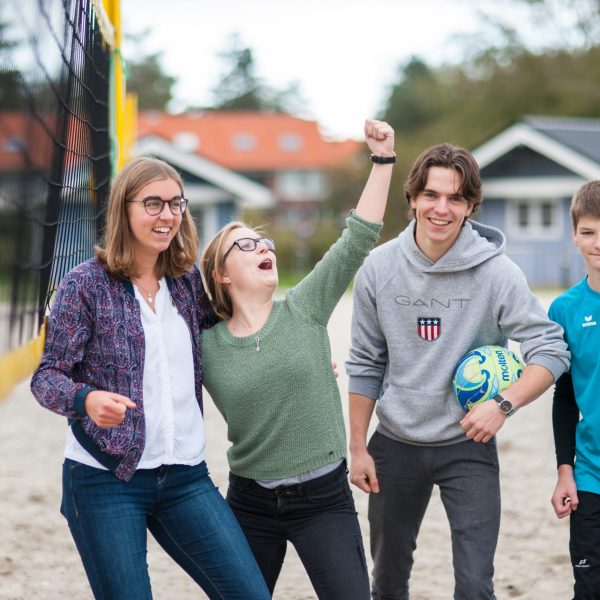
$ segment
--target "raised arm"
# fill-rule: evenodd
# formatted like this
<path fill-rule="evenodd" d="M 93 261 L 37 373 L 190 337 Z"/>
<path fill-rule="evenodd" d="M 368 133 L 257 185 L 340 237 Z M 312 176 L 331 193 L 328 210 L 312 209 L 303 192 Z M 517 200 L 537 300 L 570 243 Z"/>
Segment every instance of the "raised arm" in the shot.
<path fill-rule="evenodd" d="M 373 163 L 372 169 L 356 208 L 356 213 L 365 220 L 373 222 L 379 222 L 383 220 L 393 168 L 393 164 L 381 164 Z M 390 157 L 395 156 L 394 147 L 394 130 L 387 123 L 377 120 L 367 119 L 364 128 L 365 140 L 373 156 Z"/>
<path fill-rule="evenodd" d="M 393 164 L 380 164 L 374 163 L 371 172 L 360 197 L 353 216 L 348 219 L 348 226 L 337 241 L 329 250 L 311 272 L 294 288 L 288 294 L 288 298 L 304 312 L 318 322 L 325 324 L 339 299 L 347 288 L 361 264 L 378 239 L 387 202 L 392 172 Z M 366 120 L 364 128 L 366 142 L 373 156 L 386 157 L 394 156 L 394 131 L 388 124 L 377 120 Z"/>

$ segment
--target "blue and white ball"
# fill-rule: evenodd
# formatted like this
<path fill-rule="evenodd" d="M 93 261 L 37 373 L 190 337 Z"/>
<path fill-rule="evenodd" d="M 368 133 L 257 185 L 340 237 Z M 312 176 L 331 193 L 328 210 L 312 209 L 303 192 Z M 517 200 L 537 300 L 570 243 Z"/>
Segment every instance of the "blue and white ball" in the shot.
<path fill-rule="evenodd" d="M 493 398 L 508 387 L 521 376 L 524 366 L 520 358 L 514 353 L 506 348 L 492 345 L 486 345 L 475 349 L 466 354 L 459 362 L 454 371 L 452 382 L 453 392 L 461 407 L 467 412 L 475 405 Z"/>

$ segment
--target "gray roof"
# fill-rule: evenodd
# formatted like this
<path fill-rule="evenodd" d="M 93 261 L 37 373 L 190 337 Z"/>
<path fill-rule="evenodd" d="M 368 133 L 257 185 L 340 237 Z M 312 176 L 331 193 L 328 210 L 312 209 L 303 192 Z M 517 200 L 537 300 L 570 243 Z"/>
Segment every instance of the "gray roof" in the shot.
<path fill-rule="evenodd" d="M 561 117 L 527 116 L 523 118 L 523 123 L 542 134 L 600 164 L 600 119 Z"/>

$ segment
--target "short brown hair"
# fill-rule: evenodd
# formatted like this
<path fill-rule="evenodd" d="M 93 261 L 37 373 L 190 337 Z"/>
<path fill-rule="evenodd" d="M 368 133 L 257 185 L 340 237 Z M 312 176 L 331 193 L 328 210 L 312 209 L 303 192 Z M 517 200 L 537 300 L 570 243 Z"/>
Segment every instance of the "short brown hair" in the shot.
<path fill-rule="evenodd" d="M 414 219 L 415 213 L 410 204 L 412 198 L 416 198 L 425 188 L 430 167 L 441 167 L 455 170 L 462 175 L 462 182 L 459 192 L 467 201 L 472 208 L 472 215 L 477 211 L 482 201 L 482 187 L 479 168 L 472 154 L 464 148 L 447 143 L 431 146 L 422 152 L 413 165 L 404 186 L 405 197 L 409 206 L 409 217 Z"/>
<path fill-rule="evenodd" d="M 573 231 L 576 230 L 580 219 L 588 216 L 596 219 L 600 219 L 600 180 L 593 180 L 582 185 L 575 193 L 572 199 L 570 210 Z"/>
<path fill-rule="evenodd" d="M 205 289 L 215 312 L 222 320 L 229 320 L 232 316 L 232 305 L 230 296 L 225 285 L 217 281 L 220 277 L 223 271 L 224 263 L 224 256 L 229 248 L 224 248 L 225 241 L 229 233 L 237 229 L 243 228 L 250 229 L 258 234 L 262 233 L 259 230 L 239 221 L 233 221 L 224 226 L 209 242 L 203 252 L 200 259 L 200 268 Z"/>
<path fill-rule="evenodd" d="M 137 275 L 132 249 L 132 235 L 128 217 L 127 202 L 135 197 L 143 187 L 152 182 L 167 179 L 173 180 L 179 187 L 183 196 L 183 182 L 178 172 L 164 161 L 150 157 L 139 157 L 126 164 L 116 177 L 111 187 L 107 209 L 107 215 L 103 241 L 95 247 L 97 258 L 103 263 L 111 276 L 118 278 L 131 278 Z M 196 227 L 188 209 L 184 214 L 176 237 L 166 250 L 160 254 L 157 263 L 157 274 L 159 278 L 165 276 L 175 277 L 183 274 L 191 269 L 197 259 L 199 242 Z"/>

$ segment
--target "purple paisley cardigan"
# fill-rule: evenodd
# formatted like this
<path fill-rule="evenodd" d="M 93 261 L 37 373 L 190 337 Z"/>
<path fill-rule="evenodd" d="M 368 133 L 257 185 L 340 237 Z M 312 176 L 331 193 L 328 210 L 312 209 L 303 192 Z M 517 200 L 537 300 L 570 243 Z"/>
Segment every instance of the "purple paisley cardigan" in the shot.
<path fill-rule="evenodd" d="M 43 357 L 31 380 L 31 390 L 41 405 L 68 418 L 76 439 L 104 466 L 112 470 L 119 479 L 130 481 L 143 452 L 145 441 L 145 425 L 143 396 L 144 338 L 139 305 L 130 281 L 111 278 L 98 260 L 92 259 L 74 268 L 62 280 L 50 313 Z M 202 365 L 200 357 L 200 333 L 215 323 L 215 317 L 204 291 L 198 269 L 194 267 L 188 274 L 167 280 L 173 303 L 190 328 L 194 358 L 196 397 L 202 411 Z M 125 419 L 121 425 L 111 428 L 99 428 L 86 414 L 83 407 L 86 394 L 95 389 L 107 390 L 130 397 L 137 407 L 127 410 Z"/>

